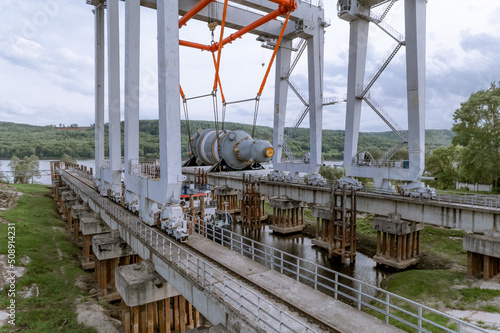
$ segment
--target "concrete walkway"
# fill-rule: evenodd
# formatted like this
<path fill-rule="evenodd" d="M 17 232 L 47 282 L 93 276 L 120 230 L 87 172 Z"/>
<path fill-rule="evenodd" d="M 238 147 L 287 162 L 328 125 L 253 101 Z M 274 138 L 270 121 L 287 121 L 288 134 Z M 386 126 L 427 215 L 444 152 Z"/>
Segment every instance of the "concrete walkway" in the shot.
<path fill-rule="evenodd" d="M 193 248 L 209 256 L 213 260 L 230 270 L 244 277 L 261 288 L 311 316 L 319 320 L 339 332 L 382 332 L 389 333 L 402 331 L 378 319 L 351 307 L 297 281 L 255 262 L 248 258 L 228 249 L 197 234 L 193 234 L 189 238 L 187 244 Z"/>

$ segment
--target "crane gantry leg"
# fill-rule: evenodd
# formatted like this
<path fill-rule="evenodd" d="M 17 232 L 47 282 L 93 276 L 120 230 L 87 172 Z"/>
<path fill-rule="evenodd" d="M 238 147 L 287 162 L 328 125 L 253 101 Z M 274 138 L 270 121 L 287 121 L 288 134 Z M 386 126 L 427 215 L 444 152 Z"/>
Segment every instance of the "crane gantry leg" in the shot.
<path fill-rule="evenodd" d="M 346 129 L 344 153 L 344 165 L 346 173 L 345 182 L 358 185 L 352 177 L 364 177 L 373 178 L 376 187 L 383 188 L 390 186 L 390 180 L 400 180 L 413 182 L 405 189 L 414 189 L 422 187 L 421 179 L 425 164 L 425 57 L 426 35 L 426 0 L 405 0 L 405 36 L 398 33 L 382 21 L 393 4 L 392 1 L 383 16 L 378 17 L 370 12 L 371 7 L 385 2 L 374 0 L 339 0 L 338 16 L 350 22 L 350 42 L 348 76 L 348 85 L 346 115 Z M 374 102 L 368 91 L 402 45 L 406 46 L 408 136 L 407 140 L 401 133 L 400 128 L 389 115 L 378 104 Z M 358 150 L 358 141 L 361 117 L 361 107 L 364 100 L 378 114 L 401 139 L 396 149 L 403 143 L 408 142 L 409 150 L 409 161 L 397 162 L 388 159 L 394 155 L 394 151 L 379 161 L 367 161 Z M 395 40 L 398 44 L 389 57 L 368 81 L 364 83 L 365 77 L 366 52 L 368 40 L 368 26 L 371 21 Z"/>

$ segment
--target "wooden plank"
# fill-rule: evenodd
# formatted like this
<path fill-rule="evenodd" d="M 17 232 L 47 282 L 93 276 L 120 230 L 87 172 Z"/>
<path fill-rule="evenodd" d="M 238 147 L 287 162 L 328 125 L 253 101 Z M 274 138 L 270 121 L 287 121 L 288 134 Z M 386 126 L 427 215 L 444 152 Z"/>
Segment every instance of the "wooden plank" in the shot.
<path fill-rule="evenodd" d="M 186 321 L 187 323 L 186 316 L 186 301 L 184 297 L 183 296 L 179 296 L 179 307 L 180 327 L 180 331 L 183 332 L 186 330 Z"/>
<path fill-rule="evenodd" d="M 123 300 L 121 301 L 122 305 L 122 312 L 123 324 L 125 331 L 125 333 L 131 333 L 131 317 L 130 308 L 126 305 L 124 301 Z"/>
<path fill-rule="evenodd" d="M 195 328 L 200 326 L 200 314 L 198 310 L 196 309 L 194 309 L 195 324 Z"/>
<path fill-rule="evenodd" d="M 171 333 L 171 324 L 172 320 L 171 309 L 171 298 L 164 300 L 165 316 L 165 333 Z"/>
<path fill-rule="evenodd" d="M 483 255 L 483 262 L 484 260 L 483 267 L 483 280 L 485 281 L 489 281 L 490 279 L 490 260 L 489 256 L 485 255 Z"/>
<path fill-rule="evenodd" d="M 188 302 L 188 320 L 189 326 L 192 330 L 194 327 L 193 309 L 193 308 L 191 303 Z"/>
<path fill-rule="evenodd" d="M 147 316 L 146 305 L 141 305 L 140 308 L 140 332 L 142 333 L 146 333 L 147 331 Z"/>
<path fill-rule="evenodd" d="M 154 303 L 152 302 L 147 304 L 147 332 L 150 333 L 154 333 Z"/>
<path fill-rule="evenodd" d="M 173 311 L 174 330 L 179 330 L 179 296 L 175 296 L 174 298 Z"/>
<path fill-rule="evenodd" d="M 134 333 L 139 333 L 139 328 L 140 314 L 140 310 L 138 306 L 136 306 L 133 308 L 133 312 L 134 330 L 133 328 Z"/>
<path fill-rule="evenodd" d="M 160 333 L 164 333 L 166 332 L 165 325 L 165 300 L 161 300 L 159 301 L 158 302 L 158 321 L 159 331 Z"/>

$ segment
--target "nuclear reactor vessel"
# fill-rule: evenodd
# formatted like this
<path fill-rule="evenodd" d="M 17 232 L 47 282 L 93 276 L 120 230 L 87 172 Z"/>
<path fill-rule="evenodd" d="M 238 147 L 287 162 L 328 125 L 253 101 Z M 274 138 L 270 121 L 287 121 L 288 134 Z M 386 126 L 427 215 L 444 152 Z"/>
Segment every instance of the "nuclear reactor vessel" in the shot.
<path fill-rule="evenodd" d="M 207 129 L 203 130 L 199 129 L 190 139 L 190 147 L 192 155 L 195 160 L 197 165 L 213 165 L 219 163 L 224 163 L 234 170 L 241 170 L 247 168 L 255 163 L 269 162 L 274 154 L 274 150 L 270 142 L 266 140 L 254 140 L 247 132 L 240 130 L 223 130 L 218 132 L 214 129 Z"/>

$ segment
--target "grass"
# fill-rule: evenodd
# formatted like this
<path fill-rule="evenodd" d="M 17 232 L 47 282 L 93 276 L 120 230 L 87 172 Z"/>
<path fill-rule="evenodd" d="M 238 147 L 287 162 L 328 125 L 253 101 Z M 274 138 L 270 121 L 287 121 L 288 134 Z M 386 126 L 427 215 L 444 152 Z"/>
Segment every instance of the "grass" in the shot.
<path fill-rule="evenodd" d="M 23 256 L 27 256 L 32 260 L 27 265 L 27 272 L 17 283 L 16 292 L 36 284 L 40 295 L 24 299 L 17 296 L 16 301 L 16 327 L 29 332 L 95 332 L 89 328 L 85 328 L 77 323 L 74 305 L 76 298 L 84 296 L 75 285 L 75 281 L 78 276 L 85 274 L 78 266 L 78 248 L 69 242 L 65 234 L 58 229 L 64 227 L 56 212 L 56 203 L 45 194 L 50 194 L 50 189 L 45 186 L 37 185 L 15 185 L 16 189 L 24 193 L 19 199 L 17 206 L 0 214 L 6 220 L 16 225 L 16 255 L 17 265 Z M 0 293 L 0 308 L 5 309 L 9 301 L 5 288 Z M 0 224 L 0 237 L 5 241 L 7 230 L 7 224 Z M 0 242 L 0 253 L 7 253 L 7 242 Z M 13 326 L 8 325 L 1 328 L 1 332 L 9 331 Z M 58 247 L 62 254 L 60 259 L 57 249 Z"/>
<path fill-rule="evenodd" d="M 500 291 L 475 288 L 455 288 L 452 286 L 468 284 L 465 274 L 444 270 L 410 270 L 393 274 L 388 279 L 384 281 L 385 289 L 391 292 L 403 297 L 439 310 L 444 307 L 452 309 L 465 310 L 477 310 L 495 313 L 500 313 L 497 298 L 500 297 Z M 433 312 L 423 310 L 423 314 L 424 318 L 431 320 L 438 324 L 451 329 L 456 329 L 456 324 L 452 323 L 445 317 Z M 416 325 L 418 321 L 410 315 L 400 310 L 391 309 L 391 314 L 395 315 L 411 323 Z M 391 302 L 406 311 L 417 314 L 417 308 L 401 301 L 394 299 Z M 391 324 L 407 332 L 413 332 L 416 330 L 401 322 L 390 319 Z M 423 327 L 431 332 L 445 332 L 441 329 L 424 322 Z M 367 312 L 383 320 L 384 316 L 375 310 L 368 308 Z M 384 309 L 384 304 L 372 304 L 379 308 Z"/>

